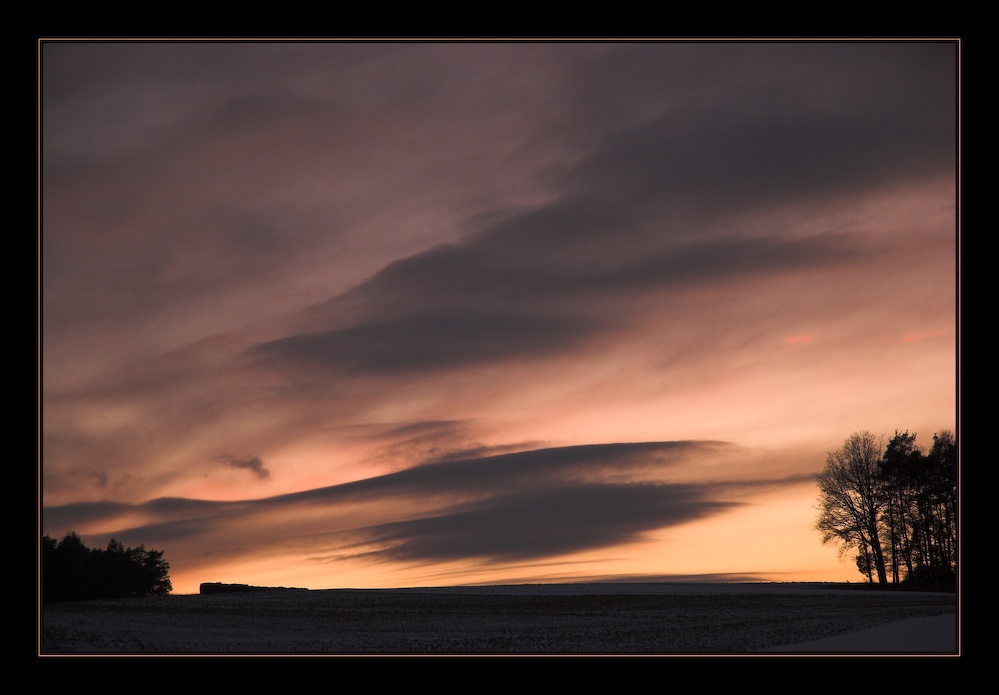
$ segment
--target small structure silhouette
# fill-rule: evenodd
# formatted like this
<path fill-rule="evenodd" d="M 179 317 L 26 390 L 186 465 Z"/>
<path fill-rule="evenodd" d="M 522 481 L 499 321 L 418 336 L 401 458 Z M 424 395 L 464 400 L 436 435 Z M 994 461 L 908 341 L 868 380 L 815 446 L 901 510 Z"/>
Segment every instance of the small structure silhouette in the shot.
<path fill-rule="evenodd" d="M 244 584 L 235 583 L 207 582 L 200 583 L 200 594 L 208 594 L 231 593 L 251 591 L 267 591 L 282 590 L 309 591 L 305 588 L 291 587 L 273 587 L 255 586 Z"/>

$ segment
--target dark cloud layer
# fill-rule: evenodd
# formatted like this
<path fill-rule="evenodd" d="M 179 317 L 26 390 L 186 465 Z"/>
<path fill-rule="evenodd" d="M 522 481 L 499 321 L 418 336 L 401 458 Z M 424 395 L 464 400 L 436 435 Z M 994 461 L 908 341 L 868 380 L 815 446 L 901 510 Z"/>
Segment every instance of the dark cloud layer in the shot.
<path fill-rule="evenodd" d="M 951 104 L 933 104 L 934 108 L 905 112 L 874 101 L 844 113 L 825 113 L 803 108 L 746 117 L 744 112 L 714 110 L 710 113 L 691 113 L 683 121 L 674 114 L 615 135 L 605 146 L 566 175 L 581 203 L 601 203 L 638 214 L 665 213 L 680 222 L 701 224 L 741 209 L 763 209 L 796 200 L 830 198 L 895 182 L 937 175 L 952 170 L 955 163 L 954 112 Z"/>
<path fill-rule="evenodd" d="M 638 539 L 642 533 L 706 517 L 736 505 L 713 498 L 718 491 L 711 485 L 601 484 L 565 484 L 557 487 L 495 497 L 486 502 L 461 505 L 438 515 L 384 525 L 363 530 L 370 542 L 386 546 L 385 554 L 394 559 L 410 562 L 442 561 L 464 559 L 483 559 L 502 562 L 527 560 L 610 546 Z"/>
<path fill-rule="evenodd" d="M 809 269 L 835 267 L 872 253 L 862 237 L 822 232 L 803 237 L 783 234 L 779 224 L 766 224 L 766 236 L 735 214 L 766 215 L 787 204 L 843 204 L 862 192 L 952 173 L 955 165 L 955 115 L 951 103 L 938 97 L 954 84 L 946 72 L 926 75 L 933 89 L 917 79 L 891 82 L 888 99 L 882 90 L 851 90 L 836 102 L 817 85 L 812 99 L 797 80 L 783 86 L 779 78 L 758 87 L 764 92 L 747 112 L 745 93 L 733 91 L 731 109 L 716 100 L 685 105 L 643 122 L 605 131 L 590 152 L 550 176 L 556 197 L 540 206 L 508 216 L 494 210 L 492 221 L 460 241 L 398 259 L 352 291 L 331 301 L 330 309 L 349 306 L 353 325 L 284 338 L 261 346 L 262 351 L 290 361 L 305 360 L 376 372 L 412 369 L 433 369 L 571 351 L 588 335 L 618 331 L 607 302 L 638 301 L 649 292 L 678 291 L 712 282 L 715 286 Z M 818 61 L 834 59 L 835 49 L 804 49 L 795 55 L 820 78 L 832 68 Z M 902 56 L 917 63 L 948 48 L 922 46 Z M 881 60 L 883 51 L 862 49 L 852 57 L 859 75 L 865 60 Z M 784 47 L 760 50 L 775 70 Z M 721 51 L 736 62 L 743 49 L 728 46 Z M 525 314 L 525 306 L 548 313 Z"/>
<path fill-rule="evenodd" d="M 363 318 L 345 328 L 290 336 L 256 346 L 252 354 L 308 368 L 319 364 L 354 373 L 382 373 L 433 370 L 573 353 L 594 339 L 613 335 L 631 327 L 621 321 L 615 306 L 651 293 L 673 292 L 807 270 L 833 267 L 854 261 L 863 253 L 860 240 L 846 235 L 825 234 L 803 239 L 753 237 L 679 242 L 663 248 L 659 242 L 582 253 L 569 241 L 564 255 L 543 247 L 550 243 L 544 238 L 571 228 L 554 222 L 547 227 L 518 241 L 518 235 L 495 232 L 464 244 L 440 247 L 394 263 L 358 288 L 326 305 L 331 309 L 347 305 Z M 600 238 L 614 238 L 606 229 Z"/>
<path fill-rule="evenodd" d="M 623 293 L 656 290 L 672 290 L 783 271 L 787 272 L 843 263 L 856 258 L 858 241 L 845 235 L 826 234 L 803 239 L 787 239 L 737 236 L 711 240 L 686 240 L 673 243 L 652 240 L 629 248 L 613 240 L 613 235 L 600 235 L 607 246 L 582 254 L 570 238 L 556 244 L 565 248 L 562 254 L 553 249 L 544 250 L 546 230 L 519 241 L 517 235 L 498 232 L 467 244 L 435 249 L 393 264 L 341 300 L 360 303 L 372 312 L 414 311 L 425 305 L 497 305 L 572 306 L 575 299 L 583 311 L 595 300 Z M 550 234 L 566 233 L 572 227 L 552 221 Z"/>
<path fill-rule="evenodd" d="M 461 367 L 465 365 L 498 360 L 544 356 L 576 347 L 595 329 L 584 321 L 568 316 L 544 316 L 508 313 L 438 312 L 412 315 L 385 321 L 359 324 L 349 328 L 323 333 L 292 336 L 260 345 L 254 350 L 258 354 L 298 363 L 339 368 L 351 372 L 390 372 Z"/>
<path fill-rule="evenodd" d="M 642 533 L 714 515 L 736 505 L 732 491 L 795 483 L 797 479 L 756 482 L 730 480 L 699 484 L 662 482 L 674 469 L 730 448 L 719 442 L 652 442 L 550 448 L 479 458 L 432 463 L 352 483 L 256 500 L 236 502 L 211 502 L 181 499 L 157 499 L 141 505 L 97 503 L 51 507 L 44 510 L 45 531 L 58 536 L 84 523 L 112 527 L 126 519 L 145 518 L 146 524 L 113 532 L 120 539 L 140 538 L 170 548 L 206 541 L 220 524 L 233 529 L 255 529 L 261 524 L 275 525 L 271 532 L 338 537 L 359 547 L 377 546 L 376 555 L 399 560 L 432 562 L 454 559 L 484 559 L 501 562 L 604 547 L 638 538 Z M 331 514 L 349 504 L 374 500 L 383 502 L 382 522 L 357 528 L 341 521 L 328 528 L 314 525 L 324 509 Z M 254 536 L 262 546 L 290 540 L 252 534 L 243 540 L 230 539 L 234 550 L 251 551 Z M 407 508 L 403 501 L 433 501 L 419 515 L 391 510 Z M 298 512 L 312 520 L 306 530 L 293 521 Z M 198 553 L 190 548 L 179 553 Z"/>

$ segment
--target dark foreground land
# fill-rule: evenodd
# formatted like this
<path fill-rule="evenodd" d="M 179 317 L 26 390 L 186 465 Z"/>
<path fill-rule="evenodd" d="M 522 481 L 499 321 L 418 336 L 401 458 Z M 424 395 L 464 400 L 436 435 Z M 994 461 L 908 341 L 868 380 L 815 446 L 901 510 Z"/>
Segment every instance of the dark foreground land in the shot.
<path fill-rule="evenodd" d="M 958 613 L 955 594 L 844 589 L 834 585 L 560 585 L 433 589 L 368 590 L 276 590 L 95 601 L 46 605 L 40 615 L 40 655 L 91 654 L 327 654 L 741 654 L 828 637 L 906 619 L 951 614 Z"/>

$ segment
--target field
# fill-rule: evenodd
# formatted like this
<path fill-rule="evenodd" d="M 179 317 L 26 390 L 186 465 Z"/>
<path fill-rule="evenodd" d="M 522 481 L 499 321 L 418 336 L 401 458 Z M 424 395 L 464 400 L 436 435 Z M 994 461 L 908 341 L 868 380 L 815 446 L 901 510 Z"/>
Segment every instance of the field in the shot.
<path fill-rule="evenodd" d="M 875 591 L 847 585 L 576 584 L 382 590 L 273 590 L 207 595 L 187 595 L 54 604 L 40 612 L 39 655 L 122 654 L 397 655 L 585 654 L 600 655 L 741 654 L 833 636 L 901 620 L 957 613 L 955 594 Z"/>

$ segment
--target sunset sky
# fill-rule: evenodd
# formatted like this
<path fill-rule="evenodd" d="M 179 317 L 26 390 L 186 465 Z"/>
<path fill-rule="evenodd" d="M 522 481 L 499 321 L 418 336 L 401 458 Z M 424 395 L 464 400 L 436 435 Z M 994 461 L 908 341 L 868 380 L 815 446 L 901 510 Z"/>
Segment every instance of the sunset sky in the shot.
<path fill-rule="evenodd" d="M 58 539 L 75 530 L 89 547 L 106 547 L 109 538 L 164 551 L 176 593 L 196 593 L 202 581 L 324 588 L 661 578 L 864 581 L 855 564 L 814 531 L 817 472 L 853 432 L 909 430 L 927 448 L 935 432 L 958 428 L 958 45 L 957 41 L 856 42 L 39 42 L 40 145 L 40 531 Z"/>

